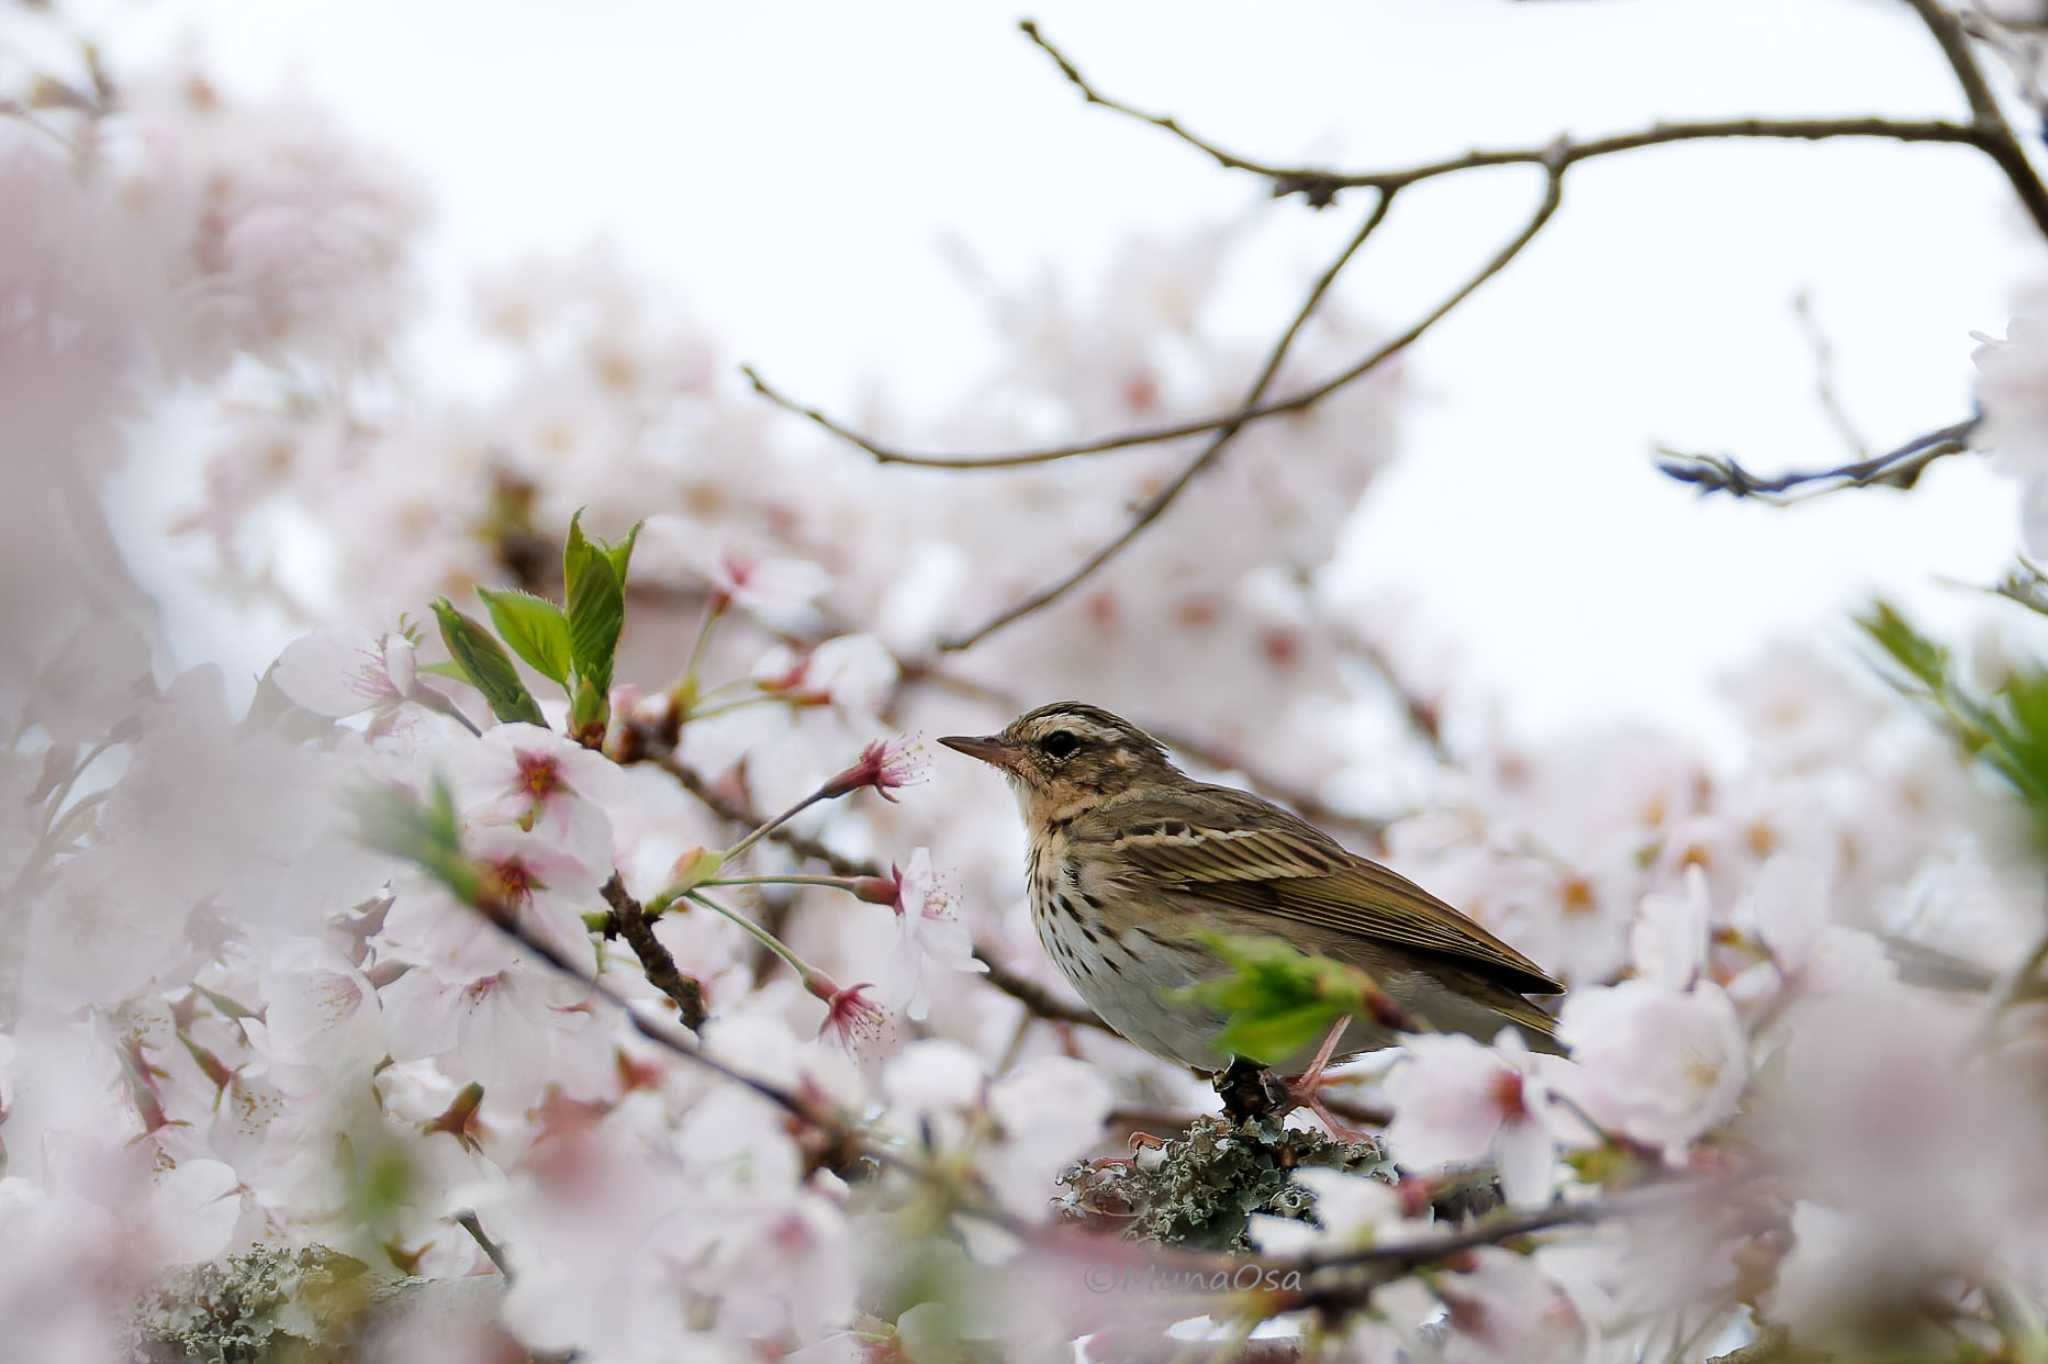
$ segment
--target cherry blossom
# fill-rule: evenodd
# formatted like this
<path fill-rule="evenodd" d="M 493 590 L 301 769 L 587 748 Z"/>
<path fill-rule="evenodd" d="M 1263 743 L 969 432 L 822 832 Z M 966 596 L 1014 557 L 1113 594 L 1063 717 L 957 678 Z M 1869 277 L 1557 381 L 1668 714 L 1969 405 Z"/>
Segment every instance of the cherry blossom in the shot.
<path fill-rule="evenodd" d="M 444 714 L 457 714 L 453 700 L 417 677 L 416 644 L 403 634 L 389 633 L 371 642 L 327 632 L 307 636 L 286 647 L 271 674 L 276 683 L 294 702 L 321 715 L 342 718 L 369 711 L 373 730 L 396 724 L 407 702 Z"/>
<path fill-rule="evenodd" d="M 1748 1074 L 1747 1046 L 1741 1024 L 1724 990 L 1704 982 L 1682 992 L 1639 978 L 1614 985 L 1581 990 L 1569 996 L 1560 1018 L 1559 1036 L 1570 1047 L 1576 1068 L 1557 1077 L 1556 1084 L 1596 1122 L 1619 1135 L 1663 1149 L 1671 1159 L 1681 1159 L 1690 1143 L 1735 1114 Z"/>
<path fill-rule="evenodd" d="M 2043 314 L 2048 295 L 2037 285 L 2026 293 L 2003 338 L 1981 336 L 1973 358 L 1978 371 L 1977 395 L 1984 417 L 1974 440 L 1996 452 L 2000 466 L 2020 479 L 2024 489 L 2023 533 L 2030 548 L 2038 555 L 2048 543 L 2048 480 L 2041 476 L 2048 463 L 2048 315 Z"/>
<path fill-rule="evenodd" d="M 888 1011 L 867 997 L 867 992 L 875 988 L 871 981 L 842 987 L 828 977 L 813 973 L 804 978 L 806 990 L 826 1002 L 826 1013 L 818 1028 L 818 1037 L 831 1039 L 851 1054 L 862 1055 L 880 1045 L 888 1034 L 890 1024 Z"/>
<path fill-rule="evenodd" d="M 362 150 L 304 102 L 251 100 L 204 70 L 68 40 L 23 50 L 52 69 L 0 80 L 0 394 L 14 494 L 0 508 L 0 887 L 0 1307 L 23 1359 L 125 1359 L 115 1328 L 182 1270 L 253 1250 L 347 1254 L 373 1292 L 430 1293 L 363 1347 L 370 1360 L 571 1352 L 596 1364 L 751 1358 L 1119 1358 L 1207 1352 L 1253 1298 L 1093 1292 L 1087 1272 L 1156 1269 L 1172 1249 L 1055 1226 L 1065 1171 L 1162 1167 L 1118 1140 L 1134 1113 L 1162 1134 L 1216 1108 L 1211 1086 L 1034 997 L 1072 1002 L 1030 932 L 1014 815 L 999 783 L 932 774 L 901 728 L 982 729 L 1032 699 L 1081 694 L 1157 724 L 1192 770 L 1272 789 L 1486 925 L 1565 981 L 1559 1059 L 1521 1041 L 1423 1034 L 1353 1076 L 1405 1178 L 1296 1167 L 1314 1217 L 1252 1216 L 1258 1261 L 1488 1235 L 1522 1209 L 1597 1217 L 1385 1270 L 1366 1300 L 1316 1299 L 1327 1355 L 1383 1360 L 1707 1359 L 1763 1327 L 1848 1356 L 1901 1347 L 2024 1356 L 2045 1299 L 2041 990 L 2026 977 L 2048 909 L 2034 812 L 1950 733 L 1844 665 L 1823 640 L 1764 636 L 1686 726 L 1587 715 L 1533 737 L 1491 713 L 1510 680 L 1475 676 L 1425 592 L 1391 610 L 1346 523 L 1393 453 L 1407 395 L 1392 369 L 1276 421 L 1256 422 L 1104 571 L 964 653 L 935 648 L 1118 536 L 1190 454 L 1165 444 L 994 477 L 908 474 L 853 456 L 751 394 L 711 317 L 616 248 L 516 260 L 474 283 L 473 317 L 439 316 L 413 278 L 424 206 L 400 158 Z M 936 398 L 879 382 L 869 416 L 919 447 L 1018 448 L 1233 411 L 1262 360 L 1234 318 L 1250 233 L 1203 224 L 1109 248 L 1100 272 L 969 280 L 991 312 L 988 374 Z M 362 629 L 484 585 L 564 601 L 559 539 L 579 508 L 592 526 L 648 521 L 634 560 L 605 752 L 537 724 L 490 725 L 428 637 Z M 1980 443 L 2023 484 L 2028 535 L 2048 524 L 2048 333 L 2038 290 L 1977 354 Z M 2037 649 L 2011 602 L 1958 603 L 1957 685 L 1987 696 L 2032 678 Z M 341 797 L 364 788 L 410 792 L 450 861 L 394 860 L 350 836 Z M 1272 391 L 1303 392 L 1401 325 L 1325 308 L 1301 330 Z M 1513 1210 L 1451 1230 L 1429 1208 L 1439 1170 L 1490 1163 Z M 666 955 L 707 1004 L 693 1029 L 651 974 Z"/>
<path fill-rule="evenodd" d="M 615 797 L 623 788 L 618 770 L 609 760 L 552 731 L 528 724 L 503 724 L 486 731 L 480 740 L 455 745 L 449 752 L 447 768 L 466 817 L 479 824 L 509 825 L 531 832 L 593 871 L 610 867 L 613 853 L 611 825 L 602 802 Z"/>
<path fill-rule="evenodd" d="M 976 959 L 971 934 L 953 911 L 953 894 L 939 882 L 928 848 L 919 847 L 912 854 L 907 871 L 892 867 L 892 878 L 870 893 L 878 899 L 885 893 L 898 921 L 898 945 L 891 959 L 890 995 L 912 1020 L 922 1020 L 929 1015 L 931 989 L 927 973 L 952 971 L 976 973 L 987 972 L 987 964 Z"/>
<path fill-rule="evenodd" d="M 1566 1295 L 1528 1259 L 1489 1246 L 1475 1253 L 1476 1265 L 1471 1271 L 1442 1278 L 1436 1290 L 1446 1306 L 1449 1330 L 1443 1345 L 1443 1358 L 1465 1364 L 1560 1364 L 1585 1358 L 1596 1337 Z"/>
<path fill-rule="evenodd" d="M 1548 1105 L 1548 1088 L 1538 1072 L 1538 1061 L 1510 1030 L 1491 1048 L 1460 1036 L 1414 1036 L 1403 1043 L 1409 1058 L 1395 1066 L 1384 1089 L 1396 1113 L 1386 1132 L 1389 1148 L 1405 1167 L 1418 1173 L 1491 1159 L 1497 1166 L 1509 1201 L 1533 1206 L 1550 1200 L 1555 1143 L 1541 1111 Z"/>
<path fill-rule="evenodd" d="M 929 757 L 915 740 L 892 739 L 868 743 L 857 762 L 830 779 L 819 789 L 822 796 L 833 798 L 863 789 L 873 789 L 886 800 L 896 800 L 889 792 L 924 781 L 929 776 Z"/>

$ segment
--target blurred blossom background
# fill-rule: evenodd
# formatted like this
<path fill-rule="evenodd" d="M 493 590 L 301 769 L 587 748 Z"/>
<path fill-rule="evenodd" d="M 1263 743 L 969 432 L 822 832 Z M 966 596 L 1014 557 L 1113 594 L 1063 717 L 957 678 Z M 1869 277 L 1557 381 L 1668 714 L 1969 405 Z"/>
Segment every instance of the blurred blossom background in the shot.
<path fill-rule="evenodd" d="M 1403 187 L 1279 364 L 1267 397 L 1294 394 L 1391 343 L 1387 361 L 1300 411 L 1250 423 L 1118 554 L 1040 609 L 1004 614 L 1120 536 L 1211 436 L 981 471 L 881 461 L 792 409 L 811 406 L 889 450 L 970 456 L 1064 445 L 1233 411 L 1374 197 L 1353 187 L 1325 205 L 1083 97 L 1001 6 L 52 3 L 0 10 L 0 624 L 0 1305 L 35 1325 L 23 1358 L 599 1359 L 1316 1357 L 1338 1359 L 2048 1358 L 2041 1184 L 2048 583 L 2048 315 L 2039 191 L 2041 14 L 1918 0 L 1040 5 L 1029 17 L 1096 88 L 1260 162 L 1382 169 L 1694 120 L 1883 118 L 1877 137 L 1685 140 L 1572 164 L 1555 215 L 1408 346 L 1400 339 L 1532 222 L 1547 182 L 1536 163 L 1458 171 Z M 917 737 L 986 730 L 1066 696 L 1129 715 L 1202 775 L 1260 790 L 1433 889 L 1563 979 L 1565 1061 L 1492 1040 L 1428 1036 L 1350 1067 L 1331 1091 L 1369 1136 L 1292 1115 L 1231 1129 L 1208 1085 L 1096 1025 L 1042 952 L 1022 893 L 1023 834 L 1001 785 Z M 1791 499 L 1731 495 L 1743 481 L 1900 452 L 1918 478 Z M 1229 1277 L 1248 1263 L 1295 1279 L 1249 1295 L 1104 1291 L 1167 1270 Z"/>

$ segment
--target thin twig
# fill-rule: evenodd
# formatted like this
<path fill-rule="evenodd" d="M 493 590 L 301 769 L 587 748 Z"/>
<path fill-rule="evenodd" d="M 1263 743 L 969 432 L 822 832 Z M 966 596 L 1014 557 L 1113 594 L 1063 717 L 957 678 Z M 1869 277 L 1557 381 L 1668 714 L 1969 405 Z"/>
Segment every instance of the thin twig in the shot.
<path fill-rule="evenodd" d="M 1588 160 L 1651 147 L 1692 141 L 1742 139 L 1813 141 L 1854 138 L 1962 145 L 1989 152 L 1989 134 L 1970 125 L 1940 120 L 1896 120 L 1874 117 L 1778 120 L 1756 118 L 1656 124 L 1648 128 L 1581 142 L 1562 138 L 1545 145 L 1472 151 L 1462 156 L 1390 170 L 1352 174 L 1307 169 L 1258 171 L 1297 182 L 1276 192 L 1292 192 L 1314 183 L 1334 188 L 1368 188 L 1389 192 L 1431 179 L 1492 167 L 1554 164 L 1562 171 Z M 887 445 L 772 387 L 750 366 L 742 371 L 756 392 L 775 405 L 804 418 L 883 463 L 968 471 L 1018 468 L 1181 439 L 1300 410 L 1307 405 L 1299 396 L 1253 407 L 1059 445 L 1005 452 L 919 453 Z M 1116 102 L 1102 99 L 1104 107 L 1121 108 Z"/>
<path fill-rule="evenodd" d="M 1584 140 L 1561 137 L 1546 144 L 1473 150 L 1462 155 L 1390 169 L 1358 172 L 1260 162 L 1192 134 L 1173 117 L 1140 109 L 1095 88 L 1031 20 L 1021 27 L 1090 103 L 1162 129 L 1226 168 L 1267 178 L 1276 196 L 1300 194 L 1315 207 L 1330 203 L 1341 190 L 1370 188 L 1384 195 L 1424 181 L 1494 167 L 1537 164 L 1562 173 L 1578 163 L 1658 146 L 1713 140 L 1826 141 L 1846 138 L 1969 146 L 1994 158 L 2039 226 L 2048 233 L 2048 199 L 2019 139 L 2000 113 L 1969 50 L 1962 27 L 1934 0 L 1910 0 L 1934 33 L 1962 83 L 1973 112 L 1972 121 L 1894 119 L 1878 115 L 1820 118 L 1740 118 L 1660 122 L 1635 130 Z M 1214 415 L 1059 445 L 1002 453 L 922 454 L 888 446 L 775 389 L 751 367 L 742 371 L 758 394 L 885 463 L 959 470 L 1016 468 L 1181 439 L 1297 411 L 1323 395 L 1319 393 Z"/>
<path fill-rule="evenodd" d="M 513 1281 L 514 1275 L 501 1246 L 486 1234 L 478 1216 L 475 1212 L 465 1210 L 456 1214 L 453 1220 L 468 1233 L 508 1284 Z"/>
<path fill-rule="evenodd" d="M 1969 440 L 1982 418 L 1972 417 L 1918 436 L 1898 447 L 1866 460 L 1826 469 L 1790 472 L 1770 479 L 1754 475 L 1732 458 L 1659 448 L 1658 470 L 1670 478 L 1695 486 L 1701 494 L 1726 493 L 1737 498 L 1754 497 L 1781 503 L 1789 500 L 1778 495 L 1797 489 L 1806 489 L 1799 495 L 1810 497 L 1845 489 L 1882 485 L 1910 490 L 1926 467 L 1937 459 L 1968 451 Z"/>
<path fill-rule="evenodd" d="M 747 828 L 758 828 L 768 821 L 742 802 L 721 792 L 701 774 L 670 753 L 651 760 L 669 774 L 718 817 Z M 769 831 L 767 838 L 804 858 L 821 863 L 840 876 L 882 876 L 887 873 L 876 863 L 843 855 L 816 839 L 783 825 Z"/>
<path fill-rule="evenodd" d="M 1836 387 L 1834 345 L 1814 315 L 1810 294 L 1803 289 L 1794 295 L 1792 307 L 1813 358 L 1817 401 L 1852 457 L 1860 462 L 1872 457 L 1869 446 L 1851 417 Z"/>
<path fill-rule="evenodd" d="M 1061 578 L 967 633 L 939 641 L 941 651 L 963 651 L 1003 628 L 1059 600 L 1132 543 L 1171 506 L 1188 484 L 1215 461 L 1232 439 L 1261 409 L 1258 404 L 1298 333 L 1325 292 L 1357 248 L 1384 217 L 1391 202 L 1391 191 L 1377 203 L 1373 214 L 1321 277 L 1270 355 L 1241 412 L 1227 423 L 1180 473 L 1140 507 L 1126 528 Z M 1301 410 L 1367 374 L 1408 347 L 1516 257 L 1549 221 L 1561 201 L 1562 173 L 1553 165 L 1547 174 L 1545 192 L 1535 212 L 1517 234 L 1425 316 L 1344 371 L 1274 407 Z"/>
<path fill-rule="evenodd" d="M 1969 48 L 1964 23 L 1937 0 L 1907 0 L 1934 36 L 1963 89 L 1973 115 L 1971 123 L 1864 116 L 1798 119 L 1749 118 L 1664 122 L 1637 131 L 1559 144 L 1560 166 L 1648 147 L 1688 141 L 1731 139 L 1810 141 L 1857 138 L 1967 145 L 1984 152 L 1998 162 L 2039 228 L 2048 233 L 2048 195 L 2028 162 L 2022 144 L 2006 122 Z M 1227 168 L 1269 180 L 1275 197 L 1298 194 L 1316 208 L 1330 203 L 1343 189 L 1368 188 L 1387 191 L 1441 176 L 1494 166 L 1549 163 L 1551 147 L 1476 149 L 1463 155 L 1394 170 L 1345 172 L 1323 167 L 1274 165 L 1234 152 L 1189 133 L 1176 119 L 1140 109 L 1099 92 L 1034 25 L 1026 24 L 1026 35 L 1049 56 L 1089 102 L 1163 130 Z"/>
<path fill-rule="evenodd" d="M 1088 1027 L 1114 1033 L 1093 1011 L 1064 1002 L 1045 987 L 1003 965 L 987 947 L 977 945 L 974 956 L 988 968 L 982 979 L 1045 1021 Z M 732 823 L 755 827 L 765 822 L 741 801 L 722 793 L 695 770 L 671 755 L 655 760 L 716 815 Z M 838 875 L 850 877 L 882 877 L 888 873 L 879 863 L 839 853 L 815 839 L 783 827 L 770 832 L 768 839 L 809 860 L 822 863 Z"/>
<path fill-rule="evenodd" d="M 1170 116 L 1145 111 L 1102 94 L 1085 79 L 1070 59 L 1043 35 L 1034 20 L 1027 18 L 1019 21 L 1019 27 L 1026 37 L 1054 61 L 1068 81 L 1078 89 L 1088 104 L 1100 106 L 1161 129 L 1216 161 L 1222 168 L 1245 171 L 1271 179 L 1283 179 L 1295 172 L 1246 159 L 1193 134 Z"/>

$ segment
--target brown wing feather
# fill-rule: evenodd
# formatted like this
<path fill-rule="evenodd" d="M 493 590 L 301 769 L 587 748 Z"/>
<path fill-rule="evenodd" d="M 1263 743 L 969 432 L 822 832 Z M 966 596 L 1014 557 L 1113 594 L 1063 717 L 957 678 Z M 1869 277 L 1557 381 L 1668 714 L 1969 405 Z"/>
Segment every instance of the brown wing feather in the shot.
<path fill-rule="evenodd" d="M 1075 837 L 1112 844 L 1126 865 L 1161 888 L 1195 891 L 1210 899 L 1370 939 L 1436 953 L 1467 964 L 1514 990 L 1540 994 L 1560 993 L 1564 987 L 1531 960 L 1407 878 L 1347 850 L 1309 824 L 1259 798 L 1229 788 L 1204 786 L 1146 795 L 1076 827 Z"/>

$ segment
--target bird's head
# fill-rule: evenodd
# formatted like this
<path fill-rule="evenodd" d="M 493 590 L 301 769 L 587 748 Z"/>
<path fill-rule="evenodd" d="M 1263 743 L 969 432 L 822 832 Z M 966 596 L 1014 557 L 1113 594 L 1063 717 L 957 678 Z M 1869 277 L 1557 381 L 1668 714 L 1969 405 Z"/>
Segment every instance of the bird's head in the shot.
<path fill-rule="evenodd" d="M 1042 706 L 1024 714 L 997 733 L 981 737 L 951 736 L 939 739 L 940 744 L 995 766 L 1006 773 L 1027 813 L 1051 813 L 1118 794 L 1138 785 L 1180 778 L 1161 744 L 1136 726 L 1099 707 L 1066 700 Z"/>

